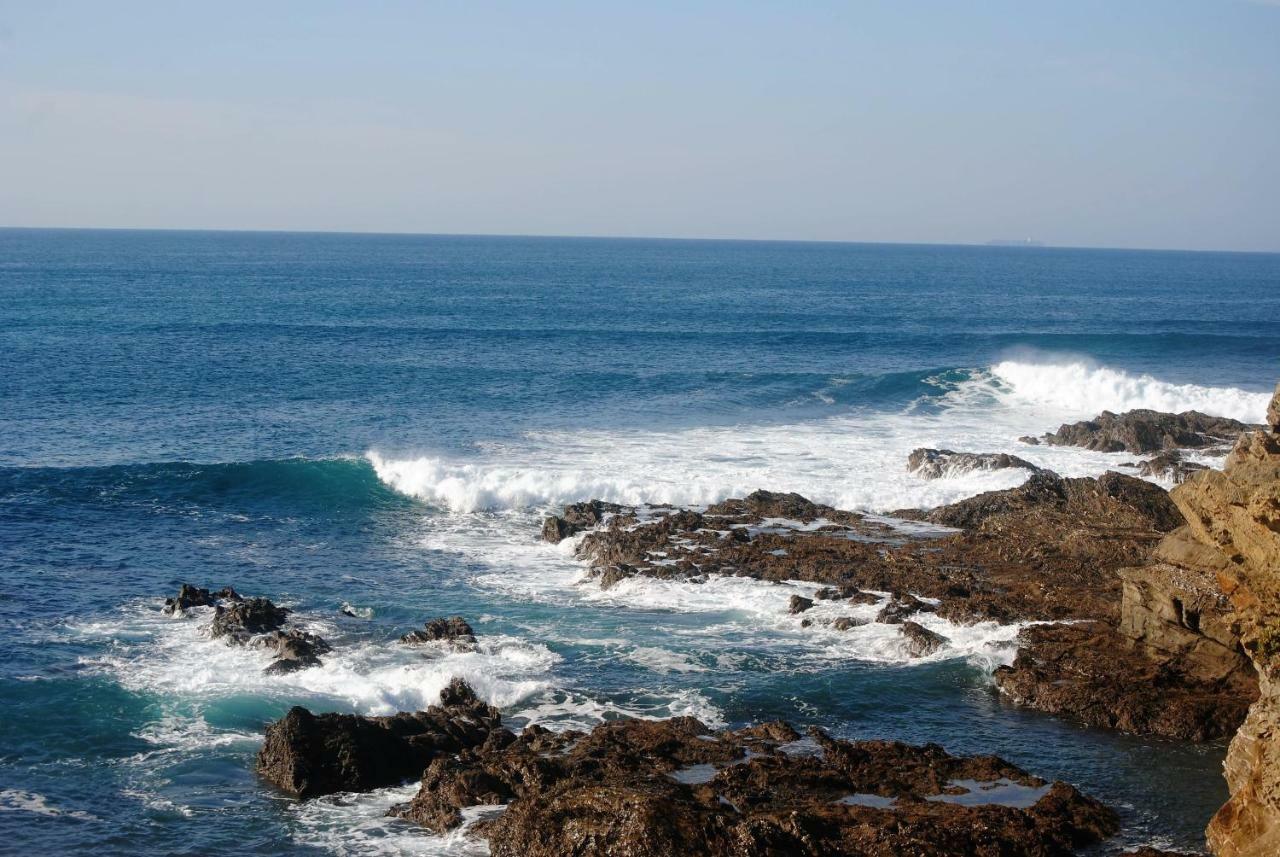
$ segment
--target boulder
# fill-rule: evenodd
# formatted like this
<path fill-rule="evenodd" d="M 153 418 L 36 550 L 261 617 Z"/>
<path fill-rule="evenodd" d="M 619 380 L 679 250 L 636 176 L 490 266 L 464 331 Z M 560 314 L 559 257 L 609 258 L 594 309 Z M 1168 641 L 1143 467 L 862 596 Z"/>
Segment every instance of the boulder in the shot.
<path fill-rule="evenodd" d="M 918 612 L 933 612 L 935 608 L 931 605 L 908 593 L 893 593 L 889 601 L 877 614 L 876 621 L 887 624 L 901 624 L 910 616 Z"/>
<path fill-rule="evenodd" d="M 290 612 L 287 608 L 278 607 L 268 599 L 256 597 L 231 600 L 217 604 L 210 628 L 211 637 L 218 638 L 226 637 L 236 643 L 247 643 L 252 636 L 277 630 L 281 628 Z"/>
<path fill-rule="evenodd" d="M 924 657 L 934 653 L 950 642 L 947 637 L 927 629 L 915 622 L 907 621 L 902 623 L 900 630 L 906 641 L 906 650 L 908 655 L 915 658 Z"/>
<path fill-rule="evenodd" d="M 266 674 L 285 674 L 320 665 L 319 655 L 332 651 L 332 647 L 321 637 L 294 627 L 287 632 L 276 630 L 252 639 L 250 644 L 256 647 L 268 649 L 276 655 L 276 660 L 265 668 Z"/>
<path fill-rule="evenodd" d="M 443 753 L 455 753 L 484 744 L 488 739 L 503 740 L 499 711 L 478 699 L 466 683 L 457 678 L 441 693 L 441 703 L 421 712 L 379 717 L 335 713 L 315 714 L 297 705 L 282 718 L 268 726 L 264 743 L 256 760 L 259 774 L 285 792 L 302 798 L 344 791 L 363 791 L 393 785 L 421 775 L 434 758 Z"/>
<path fill-rule="evenodd" d="M 213 606 L 220 600 L 238 601 L 242 599 L 234 589 L 227 587 L 213 593 L 208 589 L 183 583 L 176 597 L 166 599 L 164 609 L 165 613 L 173 615 L 185 615 L 190 608 L 200 606 Z"/>
<path fill-rule="evenodd" d="M 925 479 L 935 479 L 959 475 L 975 471 L 985 471 L 1003 469 L 1023 469 L 1037 473 L 1041 468 L 1021 458 L 1005 453 L 981 453 L 959 452 L 945 449 L 917 448 L 911 452 L 908 458 L 908 470 Z"/>
<path fill-rule="evenodd" d="M 462 652 L 476 651 L 478 642 L 473 629 L 462 616 L 432 619 L 425 623 L 424 628 L 408 632 L 400 638 L 400 642 L 412 645 L 431 643 L 440 643 L 455 651 Z"/>
<path fill-rule="evenodd" d="M 798 614 L 806 611 L 814 606 L 814 600 L 798 595 L 791 595 L 789 603 L 789 613 L 794 614 Z"/>
<path fill-rule="evenodd" d="M 1168 450 L 1138 464 L 1137 468 L 1140 475 L 1145 477 L 1163 479 L 1179 484 L 1183 482 L 1194 473 L 1207 469 L 1206 465 L 1186 461 L 1179 450 Z"/>

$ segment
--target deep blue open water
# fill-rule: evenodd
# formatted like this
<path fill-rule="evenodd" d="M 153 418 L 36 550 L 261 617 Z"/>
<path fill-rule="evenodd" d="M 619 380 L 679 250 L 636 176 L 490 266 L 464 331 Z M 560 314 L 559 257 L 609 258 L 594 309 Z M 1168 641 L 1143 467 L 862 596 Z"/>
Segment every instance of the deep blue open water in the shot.
<path fill-rule="evenodd" d="M 916 445 L 1012 451 L 1070 475 L 1100 473 L 1123 457 L 1019 445 L 1015 439 L 1111 407 L 1195 408 L 1256 421 L 1280 373 L 1280 255 L 1051 249 L 586 239 L 0 230 L 0 852 L 130 854 L 471 853 L 474 843 L 433 838 L 381 815 L 404 789 L 300 804 L 277 795 L 251 771 L 263 726 L 293 705 L 377 714 L 429 705 L 450 677 L 463 675 L 515 723 L 587 726 L 607 717 L 694 714 L 715 725 L 781 718 L 851 736 L 937 741 L 955 752 L 995 752 L 1045 777 L 1066 779 L 1121 810 L 1127 828 L 1119 841 L 1193 847 L 1225 791 L 1218 771 L 1224 750 L 1103 733 L 1002 704 L 987 679 L 1017 628 L 944 628 L 954 645 L 922 663 L 905 658 L 894 630 L 874 627 L 841 636 L 800 626 L 784 609 L 792 588 L 732 579 L 701 585 L 638 581 L 605 593 L 578 583 L 583 570 L 567 551 L 538 543 L 539 517 L 556 504 L 587 498 L 702 503 L 760 488 L 799 491 L 817 500 L 874 512 L 945 502 L 1019 480 L 1010 472 L 926 482 L 905 472 L 905 454 Z M 324 667 L 282 677 L 262 677 L 263 656 L 206 639 L 199 619 L 168 620 L 158 607 L 185 580 L 283 601 L 336 645 Z M 484 642 L 479 653 L 428 658 L 394 641 L 427 618 L 457 612 L 469 618 Z"/>

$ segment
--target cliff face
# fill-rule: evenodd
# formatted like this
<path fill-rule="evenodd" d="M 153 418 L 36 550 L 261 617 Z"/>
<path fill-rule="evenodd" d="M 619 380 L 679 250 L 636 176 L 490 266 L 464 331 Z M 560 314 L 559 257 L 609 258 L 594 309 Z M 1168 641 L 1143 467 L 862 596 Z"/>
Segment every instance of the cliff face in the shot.
<path fill-rule="evenodd" d="M 1162 547 L 1179 554 L 1184 564 L 1212 574 L 1230 601 L 1235 628 L 1258 675 L 1260 695 L 1231 743 L 1224 769 L 1232 796 L 1213 818 L 1207 832 L 1210 849 L 1219 857 L 1272 857 L 1280 852 L 1280 386 L 1267 413 L 1272 430 L 1244 434 L 1227 459 L 1223 471 L 1206 471 L 1173 490 L 1172 497 L 1188 521 L 1188 528 L 1168 538 Z"/>

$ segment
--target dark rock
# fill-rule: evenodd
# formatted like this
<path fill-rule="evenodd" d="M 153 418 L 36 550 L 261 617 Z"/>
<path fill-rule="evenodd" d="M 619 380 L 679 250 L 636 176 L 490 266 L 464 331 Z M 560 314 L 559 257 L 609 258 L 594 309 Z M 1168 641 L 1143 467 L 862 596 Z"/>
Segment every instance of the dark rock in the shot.
<path fill-rule="evenodd" d="M 1064 783 L 1046 783 L 993 756 L 954 758 L 935 745 L 919 747 L 886 741 L 840 742 L 814 729 L 811 734 L 823 752 L 796 756 L 780 749 L 800 736 L 788 725 L 776 722 L 733 732 L 713 733 L 691 717 L 663 721 L 618 721 L 602 724 L 587 734 L 552 735 L 528 729 L 517 739 L 486 744 L 431 761 L 414 800 L 391 811 L 441 833 L 459 826 L 462 808 L 482 804 L 507 804 L 500 817 L 471 827 L 472 833 L 486 839 L 494 857 L 666 857 L 677 854 L 742 857 L 746 855 L 865 855 L 1018 854 L 1065 855 L 1110 835 L 1118 825 L 1114 813 Z M 1028 790 L 1031 806 L 1011 806 L 993 803 L 964 806 L 938 797 L 956 792 L 955 781 L 1010 781 Z M 848 798 L 862 794 L 882 799 L 885 805 L 871 806 Z"/>
<path fill-rule="evenodd" d="M 400 642 L 407 644 L 444 643 L 455 651 L 468 652 L 477 650 L 478 642 L 473 629 L 461 615 L 444 618 L 436 618 L 428 621 L 422 629 L 412 631 L 400 637 Z"/>
<path fill-rule="evenodd" d="M 930 522 L 965 529 L 977 529 L 992 519 L 997 527 L 1011 515 L 1059 518 L 1057 525 L 1065 523 L 1061 518 L 1087 519 L 1100 522 L 1109 520 L 1114 525 L 1146 526 L 1165 533 L 1183 524 L 1183 518 L 1166 491 L 1144 480 L 1110 471 L 1097 478 L 1064 478 L 1042 469 L 1017 488 L 989 492 L 931 511 L 927 517 Z"/>
<path fill-rule="evenodd" d="M 291 673 L 301 669 L 322 665 L 318 655 L 332 651 L 332 647 L 321 637 L 294 627 L 287 632 L 277 630 L 252 639 L 251 644 L 256 647 L 268 649 L 278 658 L 263 671 L 269 674 L 280 674 Z"/>
<path fill-rule="evenodd" d="M 607 589 L 635 574 L 635 569 L 630 566 L 622 565 L 613 565 L 605 568 L 599 573 L 600 589 Z"/>
<path fill-rule="evenodd" d="M 1146 477 L 1167 479 L 1176 484 L 1180 484 L 1196 472 L 1208 469 L 1206 465 L 1185 461 L 1180 451 L 1176 450 L 1169 450 L 1137 464 L 1139 474 Z"/>
<path fill-rule="evenodd" d="M 498 711 L 479 700 L 466 683 L 457 678 L 442 694 L 441 704 L 420 712 L 380 717 L 330 713 L 316 715 L 298 705 L 267 728 L 265 742 L 257 757 L 258 773 L 284 791 L 302 798 L 342 791 L 366 791 L 395 784 L 419 776 L 438 755 L 457 753 L 492 740 L 500 743 L 504 739 Z"/>
<path fill-rule="evenodd" d="M 1280 432 L 1280 384 L 1278 384 L 1274 395 L 1268 406 L 1267 413 L 1267 421 L 1273 430 Z"/>
<path fill-rule="evenodd" d="M 789 612 L 792 614 L 799 614 L 813 607 L 815 602 L 811 599 L 797 595 L 792 595 L 789 602 Z"/>
<path fill-rule="evenodd" d="M 1031 436 L 1023 436 L 1018 438 L 1019 442 L 1021 442 L 1030 445 L 1040 445 L 1041 440 L 1037 437 Z"/>
<path fill-rule="evenodd" d="M 209 589 L 182 583 L 177 597 L 165 599 L 164 613 L 175 615 L 183 615 L 190 607 L 205 606 L 213 606 L 220 600 L 238 601 L 242 599 L 234 589 L 227 587 L 212 594 Z"/>
<path fill-rule="evenodd" d="M 879 612 L 876 617 L 876 621 L 887 624 L 901 624 L 910 616 L 918 612 L 933 612 L 936 608 L 908 593 L 894 593 L 889 601 Z"/>
<path fill-rule="evenodd" d="M 839 617 L 833 621 L 833 628 L 838 631 L 847 631 L 853 628 L 869 624 L 868 620 L 849 617 Z"/>
<path fill-rule="evenodd" d="M 1211 416 L 1195 411 L 1173 414 L 1139 408 L 1119 415 L 1106 410 L 1095 419 L 1062 425 L 1058 431 L 1044 435 L 1044 441 L 1051 445 L 1076 446 L 1103 452 L 1153 453 L 1171 449 L 1201 448 L 1229 444 L 1251 426 L 1232 419 Z"/>
<path fill-rule="evenodd" d="M 924 657 L 937 651 L 949 642 L 948 638 L 927 629 L 915 622 L 908 621 L 901 624 L 901 631 L 907 642 L 906 649 L 909 656 L 914 657 Z"/>
<path fill-rule="evenodd" d="M 814 599 L 819 600 L 849 600 L 855 603 L 866 604 L 876 603 L 880 598 L 871 593 L 862 591 L 850 586 L 840 587 L 822 587 L 815 592 Z"/>
<path fill-rule="evenodd" d="M 908 456 L 908 470 L 926 479 L 934 479 L 976 471 L 1018 468 L 1037 473 L 1041 468 L 1019 457 L 1003 453 L 979 453 L 959 452 L 943 449 L 917 448 Z"/>
<path fill-rule="evenodd" d="M 288 609 L 279 607 L 268 599 L 255 597 L 220 603 L 216 606 L 213 620 L 210 627 L 211 635 L 215 638 L 229 637 L 232 642 L 244 644 L 254 635 L 266 633 L 281 628 L 290 612 Z"/>
<path fill-rule="evenodd" d="M 627 511 L 622 505 L 597 500 L 565 506 L 561 516 L 550 516 L 545 519 L 542 532 L 543 539 L 549 542 L 556 543 L 583 530 L 597 526 L 604 522 L 607 516 Z"/>

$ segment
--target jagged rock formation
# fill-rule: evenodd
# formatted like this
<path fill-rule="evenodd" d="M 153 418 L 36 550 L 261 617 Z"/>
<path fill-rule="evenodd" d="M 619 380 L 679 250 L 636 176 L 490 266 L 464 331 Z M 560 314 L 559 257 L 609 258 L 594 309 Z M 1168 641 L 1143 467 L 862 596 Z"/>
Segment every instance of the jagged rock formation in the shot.
<path fill-rule="evenodd" d="M 910 510 L 895 514 L 965 529 L 958 533 L 939 532 L 929 538 L 860 515 L 811 502 L 798 495 L 759 491 L 696 511 L 669 507 L 618 508 L 581 538 L 576 554 L 591 563 L 591 576 L 604 588 L 636 575 L 697 581 L 712 573 L 747 576 L 770 581 L 803 580 L 826 584 L 813 595 L 815 600 L 845 600 L 854 605 L 882 600 L 868 591 L 891 593 L 879 620 L 898 625 L 920 611 L 934 611 L 951 621 L 1116 618 L 1121 589 L 1115 570 L 1142 562 L 1164 533 L 1184 523 L 1164 489 L 1134 477 L 1111 472 L 1099 478 L 1066 479 L 1044 470 L 1017 488 L 989 493 L 926 513 Z M 836 629 L 860 625 L 852 617 L 838 617 Z M 552 520 L 548 532 L 562 531 Z"/>
<path fill-rule="evenodd" d="M 1189 522 L 1190 536 L 1200 548 L 1237 614 L 1244 646 L 1258 674 L 1260 697 L 1230 745 L 1224 771 L 1232 796 L 1211 821 L 1207 832 L 1210 848 L 1219 857 L 1263 857 L 1280 853 L 1280 386 L 1268 409 L 1271 432 L 1256 431 L 1242 437 L 1225 461 L 1224 470 L 1204 473 L 1176 488 L 1172 495 Z"/>
<path fill-rule="evenodd" d="M 320 636 L 296 627 L 285 630 L 284 626 L 291 611 L 276 605 L 267 598 L 245 598 L 228 586 L 216 592 L 184 583 L 176 597 L 165 599 L 164 613 L 183 618 L 194 607 L 214 607 L 214 614 L 208 630 L 212 638 L 225 640 L 228 644 L 266 649 L 275 655 L 275 660 L 263 670 L 268 674 L 284 674 L 322 664 L 318 656 L 332 651 L 332 647 Z"/>
<path fill-rule="evenodd" d="M 917 448 L 910 453 L 908 459 L 908 470 L 923 478 L 934 479 L 957 475 L 978 470 L 991 470 L 1017 468 L 1038 472 L 1041 468 L 1019 457 L 1004 453 L 981 453 L 959 452 L 945 449 Z"/>
<path fill-rule="evenodd" d="M 461 615 L 444 618 L 435 618 L 425 623 L 424 628 L 412 631 L 400 637 L 400 642 L 412 645 L 430 643 L 437 643 L 459 652 L 472 652 L 477 650 L 478 642 L 473 629 Z"/>
<path fill-rule="evenodd" d="M 565 506 L 561 516 L 549 516 L 544 520 L 543 537 L 547 542 L 556 543 L 581 531 L 598 525 L 604 521 L 608 515 L 617 513 L 623 510 L 621 505 L 595 500 Z"/>
<path fill-rule="evenodd" d="M 460 754 L 438 756 L 423 775 L 418 795 L 390 812 L 441 833 L 459 827 L 465 806 L 507 804 L 499 817 L 473 825 L 468 833 L 486 839 L 495 857 L 595 856 L 662 857 L 675 854 L 722 855 L 764 854 L 813 855 L 1023 854 L 1066 855 L 1115 831 L 1115 814 L 1065 783 L 1047 783 L 993 756 L 954 757 L 935 745 L 917 746 L 882 741 L 840 742 L 815 729 L 806 742 L 786 723 L 769 723 L 732 732 L 712 732 L 694 718 L 659 721 L 627 720 L 601 724 L 591 731 L 554 734 L 533 725 L 517 737 L 509 733 Z"/>
<path fill-rule="evenodd" d="M 1191 526 L 1185 525 L 1167 534 L 1153 551 L 1146 565 L 1118 570 L 1121 596 L 1118 616 L 1098 615 L 1102 622 L 1030 627 L 1019 636 L 1020 650 L 1012 665 L 996 670 L 995 683 L 1010 701 L 1053 713 L 1071 716 L 1091 726 L 1197 741 L 1210 740 L 1234 734 L 1257 695 L 1257 682 L 1241 648 L 1239 625 L 1214 576 L 1227 562 L 1196 540 Z"/>
<path fill-rule="evenodd" d="M 1156 453 L 1164 450 L 1202 448 L 1227 445 L 1251 426 L 1232 419 L 1211 416 L 1195 411 L 1172 414 L 1137 408 L 1119 415 L 1105 410 L 1096 419 L 1061 425 L 1057 432 L 1045 434 L 1041 440 L 1050 445 L 1076 446 L 1103 452 Z"/>
<path fill-rule="evenodd" d="M 441 703 L 419 712 L 380 717 L 330 713 L 316 714 L 296 705 L 283 718 L 267 726 L 265 742 L 256 759 L 259 774 L 284 791 L 303 798 L 341 791 L 364 791 L 396 784 L 420 775 L 437 756 L 479 746 L 502 728 L 498 711 L 477 698 L 469 685 L 456 678 L 441 694 Z"/>

